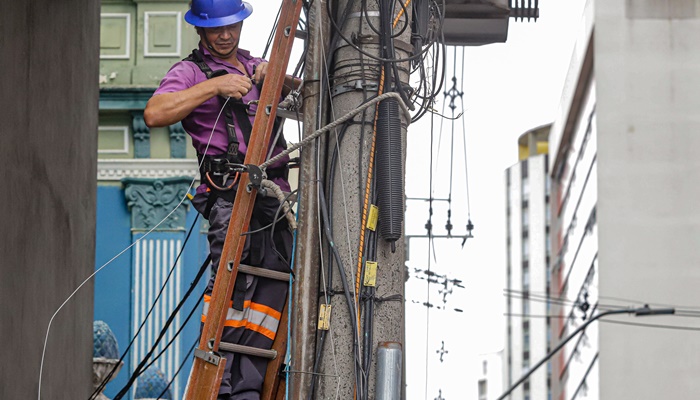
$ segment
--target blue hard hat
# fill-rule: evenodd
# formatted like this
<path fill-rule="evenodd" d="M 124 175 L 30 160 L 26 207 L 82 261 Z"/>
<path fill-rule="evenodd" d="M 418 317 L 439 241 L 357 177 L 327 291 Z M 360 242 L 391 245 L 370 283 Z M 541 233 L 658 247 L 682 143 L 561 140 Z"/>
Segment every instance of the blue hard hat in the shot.
<path fill-rule="evenodd" d="M 243 20 L 252 14 L 252 6 L 248 3 L 241 0 L 193 0 L 191 6 L 190 10 L 186 13 L 184 18 L 188 23 L 197 27 L 208 28 L 225 26 L 237 23 Z"/>

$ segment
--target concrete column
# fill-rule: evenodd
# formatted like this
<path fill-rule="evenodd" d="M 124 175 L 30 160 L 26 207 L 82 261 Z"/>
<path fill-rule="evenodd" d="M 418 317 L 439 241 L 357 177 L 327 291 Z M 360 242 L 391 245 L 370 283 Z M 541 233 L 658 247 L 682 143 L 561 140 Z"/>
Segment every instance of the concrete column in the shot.
<path fill-rule="evenodd" d="M 0 9 L 0 53 L 4 55 L 0 85 L 0 177 L 3 185 L 4 209 L 0 216 L 0 304 L 0 342 L 3 346 L 0 368 L 0 399 L 36 399 L 45 334 L 52 315 L 81 282 L 94 271 L 94 255 L 98 97 L 99 2 L 87 0 L 38 0 L 30 2 L 2 2 Z M 88 284 L 54 317 L 46 348 L 41 385 L 41 399 L 87 399 L 91 393 L 93 296 L 92 284 Z"/>

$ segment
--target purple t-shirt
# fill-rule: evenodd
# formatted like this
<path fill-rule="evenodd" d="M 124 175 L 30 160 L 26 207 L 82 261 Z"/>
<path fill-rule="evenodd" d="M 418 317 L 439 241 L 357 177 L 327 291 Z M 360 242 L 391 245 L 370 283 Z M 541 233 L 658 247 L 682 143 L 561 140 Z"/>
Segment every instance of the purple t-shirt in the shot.
<path fill-rule="evenodd" d="M 228 146 L 228 136 L 225 125 L 225 117 L 223 112 L 214 126 L 215 122 L 224 102 L 220 97 L 216 96 L 203 103 L 182 120 L 182 124 L 186 132 L 191 136 L 193 145 L 197 152 L 201 154 L 214 155 L 225 154 Z M 159 94 L 177 92 L 191 87 L 207 80 L 206 76 L 195 63 L 187 61 L 181 61 L 174 64 L 162 80 L 158 89 L 154 92 L 154 96 Z M 203 56 L 205 63 L 214 71 L 223 69 L 231 74 L 244 75 L 244 73 L 229 63 L 212 56 L 210 52 L 200 44 L 199 49 Z M 237 56 L 245 68 L 249 76 L 253 76 L 253 68 L 266 60 L 251 56 L 249 51 L 238 49 Z M 241 100 L 250 106 L 249 113 L 249 119 L 253 126 L 257 105 L 257 101 L 260 97 L 260 91 L 254 84 L 252 88 Z M 247 146 L 240 128 L 237 123 L 235 128 L 239 144 L 239 152 L 242 160 L 245 156 Z M 288 182 L 281 178 L 274 179 L 284 192 L 290 190 Z M 275 144 L 273 134 L 270 145 L 274 145 L 272 156 L 277 155 L 285 149 Z M 290 158 L 286 157 L 270 167 L 272 169 L 286 164 Z M 198 194 L 206 189 L 203 184 L 197 190 Z"/>

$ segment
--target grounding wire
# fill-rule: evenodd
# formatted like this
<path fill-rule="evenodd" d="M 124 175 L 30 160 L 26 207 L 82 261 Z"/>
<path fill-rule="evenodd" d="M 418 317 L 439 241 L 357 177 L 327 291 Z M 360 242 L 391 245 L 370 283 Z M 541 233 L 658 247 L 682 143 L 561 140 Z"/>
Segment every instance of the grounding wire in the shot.
<path fill-rule="evenodd" d="M 45 336 L 40 365 L 38 388 L 38 394 L 37 399 L 41 400 L 41 387 L 46 349 L 52 323 L 54 319 L 61 310 L 75 295 L 80 289 L 96 275 L 118 258 L 148 236 L 172 215 L 185 201 L 197 178 L 195 175 L 186 191 L 186 194 L 172 210 L 160 221 L 142 236 L 118 253 L 87 277 L 64 301 L 57 309 L 49 320 Z M 218 114 L 207 143 L 204 154 L 208 149 L 214 132 L 219 119 L 226 105 L 231 97 L 227 97 Z M 203 157 L 199 164 L 199 168 L 201 168 Z"/>

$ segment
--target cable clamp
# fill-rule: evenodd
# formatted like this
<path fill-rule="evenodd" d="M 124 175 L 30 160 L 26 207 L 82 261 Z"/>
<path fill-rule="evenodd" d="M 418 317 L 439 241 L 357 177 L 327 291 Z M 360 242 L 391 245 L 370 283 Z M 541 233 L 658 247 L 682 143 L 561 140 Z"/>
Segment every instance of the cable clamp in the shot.
<path fill-rule="evenodd" d="M 260 167 L 256 165 L 252 164 L 248 164 L 244 166 L 248 174 L 250 182 L 247 187 L 249 193 L 253 189 L 260 190 L 262 183 L 263 179 L 266 179 L 266 176 Z"/>

